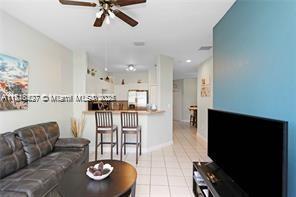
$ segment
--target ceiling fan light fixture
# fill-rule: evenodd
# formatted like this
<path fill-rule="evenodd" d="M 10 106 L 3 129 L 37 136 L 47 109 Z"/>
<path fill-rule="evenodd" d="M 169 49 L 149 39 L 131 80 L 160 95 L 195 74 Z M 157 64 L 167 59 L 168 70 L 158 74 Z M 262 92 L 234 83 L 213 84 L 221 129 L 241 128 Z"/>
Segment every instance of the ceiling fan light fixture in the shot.
<path fill-rule="evenodd" d="M 106 14 L 106 18 L 105 21 L 108 26 L 110 23 L 110 18 L 108 14 Z"/>
<path fill-rule="evenodd" d="M 132 72 L 136 71 L 135 65 L 132 64 L 128 65 L 129 66 L 125 69 L 128 71 L 132 71 Z"/>
<path fill-rule="evenodd" d="M 96 13 L 96 18 L 101 18 L 102 14 L 103 14 L 103 10 L 100 10 L 100 11 Z"/>
<path fill-rule="evenodd" d="M 134 68 L 134 66 L 133 65 L 129 65 L 128 68 L 131 72 Z"/>
<path fill-rule="evenodd" d="M 108 12 L 109 16 L 113 19 L 116 17 L 114 13 L 110 10 L 108 10 Z"/>

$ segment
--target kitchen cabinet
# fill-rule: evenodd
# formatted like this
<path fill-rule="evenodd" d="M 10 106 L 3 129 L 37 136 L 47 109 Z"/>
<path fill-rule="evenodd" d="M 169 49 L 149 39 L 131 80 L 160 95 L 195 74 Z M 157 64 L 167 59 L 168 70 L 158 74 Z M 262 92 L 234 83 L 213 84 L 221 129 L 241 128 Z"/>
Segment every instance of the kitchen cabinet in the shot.
<path fill-rule="evenodd" d="M 149 103 L 152 104 L 156 104 L 158 107 L 160 102 L 159 99 L 159 87 L 160 89 L 159 82 L 159 68 L 156 64 L 154 67 L 149 70 Z"/>

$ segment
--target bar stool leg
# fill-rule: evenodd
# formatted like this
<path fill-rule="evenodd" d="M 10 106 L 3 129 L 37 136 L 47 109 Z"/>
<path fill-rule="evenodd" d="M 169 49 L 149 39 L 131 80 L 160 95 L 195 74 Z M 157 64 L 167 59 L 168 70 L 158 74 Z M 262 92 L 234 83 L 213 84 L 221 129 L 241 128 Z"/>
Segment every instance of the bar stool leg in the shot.
<path fill-rule="evenodd" d="M 101 146 L 101 156 L 103 153 L 103 134 L 101 132 L 101 137 L 100 141 L 101 143 L 100 142 Z"/>
<path fill-rule="evenodd" d="M 139 138 L 140 142 L 140 156 L 142 153 L 142 133 L 140 128 L 140 140 Z"/>
<path fill-rule="evenodd" d="M 126 133 L 124 133 L 124 155 L 126 155 Z"/>
<path fill-rule="evenodd" d="M 139 143 L 138 138 L 138 131 L 136 134 L 136 164 L 138 164 L 138 147 Z"/>
<path fill-rule="evenodd" d="M 113 160 L 113 131 L 111 131 L 111 160 Z"/>
<path fill-rule="evenodd" d="M 121 132 L 121 138 L 120 151 L 120 159 L 122 162 L 122 155 L 123 141 L 123 132 Z"/>
<path fill-rule="evenodd" d="M 116 128 L 116 152 L 118 156 L 118 128 Z"/>
<path fill-rule="evenodd" d="M 98 141 L 98 134 L 96 130 L 96 134 L 95 147 L 95 161 L 97 161 L 97 155 Z"/>

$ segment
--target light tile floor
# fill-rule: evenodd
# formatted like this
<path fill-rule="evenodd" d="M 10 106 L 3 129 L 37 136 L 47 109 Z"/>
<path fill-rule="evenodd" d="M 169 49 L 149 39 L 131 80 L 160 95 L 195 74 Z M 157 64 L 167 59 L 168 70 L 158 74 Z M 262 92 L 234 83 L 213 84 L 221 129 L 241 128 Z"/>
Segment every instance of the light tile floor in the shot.
<path fill-rule="evenodd" d="M 165 147 L 154 152 L 142 154 L 139 159 L 138 165 L 135 164 L 135 154 L 129 153 L 122 158 L 136 167 L 138 174 L 136 192 L 136 197 L 192 197 L 192 161 L 211 161 L 207 156 L 206 144 L 204 140 L 196 134 L 196 128 L 189 126 L 189 123 L 179 122 L 175 121 L 174 126 L 173 145 Z M 99 159 L 110 159 L 110 152 L 103 155 L 98 154 Z M 90 156 L 90 160 L 94 160 L 94 152 L 91 152 Z M 115 155 L 115 159 L 119 159 L 119 156 Z"/>

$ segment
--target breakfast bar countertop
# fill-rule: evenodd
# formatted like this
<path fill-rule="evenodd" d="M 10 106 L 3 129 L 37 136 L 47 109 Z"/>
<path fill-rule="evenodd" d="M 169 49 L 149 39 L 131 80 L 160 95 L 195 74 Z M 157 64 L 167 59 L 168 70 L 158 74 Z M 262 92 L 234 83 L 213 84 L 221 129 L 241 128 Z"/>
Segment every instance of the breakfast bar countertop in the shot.
<path fill-rule="evenodd" d="M 141 131 L 142 149 L 143 152 L 149 152 L 156 149 L 160 147 L 164 147 L 173 143 L 172 129 L 169 128 L 167 124 L 162 124 L 169 120 L 168 113 L 164 110 L 153 111 L 139 110 L 117 110 L 85 110 L 83 113 L 85 120 L 85 126 L 82 138 L 83 137 L 91 140 L 90 146 L 90 150 L 95 150 L 96 131 L 96 127 L 95 112 L 112 112 L 113 116 L 112 115 L 113 124 L 118 126 L 119 132 L 121 131 L 121 112 L 138 112 L 139 116 L 138 117 L 138 122 L 141 127 Z M 127 141 L 135 141 L 135 136 L 129 135 L 127 137 Z M 134 147 L 127 147 L 128 152 L 134 153 Z M 103 140 L 107 142 L 110 141 L 110 136 L 106 135 Z M 119 135 L 119 142 L 121 142 L 121 135 Z"/>
<path fill-rule="evenodd" d="M 146 115 L 155 114 L 166 112 L 163 110 L 152 111 L 142 110 L 89 110 L 87 111 L 82 112 L 85 114 L 94 114 L 96 112 L 111 112 L 115 114 L 120 114 L 122 112 L 139 112 L 137 113 Z"/>

